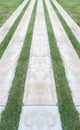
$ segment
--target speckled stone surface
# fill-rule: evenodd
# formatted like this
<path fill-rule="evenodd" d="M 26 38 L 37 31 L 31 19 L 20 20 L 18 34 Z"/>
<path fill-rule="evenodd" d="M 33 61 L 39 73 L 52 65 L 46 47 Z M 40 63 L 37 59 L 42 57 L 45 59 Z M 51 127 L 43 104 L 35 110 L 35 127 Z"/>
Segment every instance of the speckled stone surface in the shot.
<path fill-rule="evenodd" d="M 46 0 L 47 5 L 51 21 L 55 36 L 57 43 L 57 45 L 59 49 L 59 51 L 61 55 L 62 61 L 63 59 L 63 63 L 65 70 L 65 71 L 68 81 L 70 88 L 72 92 L 73 100 L 75 104 L 76 105 L 80 105 L 80 58 L 79 60 L 78 56 L 75 51 L 70 41 L 65 32 L 65 31 L 62 26 L 57 16 L 50 3 L 48 0 Z"/>
<path fill-rule="evenodd" d="M 13 36 L 2 57 L 0 60 L 0 105 L 5 105 L 7 101 L 8 97 L 8 93 L 12 84 L 12 80 L 13 80 L 15 74 L 15 70 L 17 65 L 17 62 L 19 58 L 21 51 L 24 41 L 26 33 L 29 23 L 31 16 L 31 15 L 33 8 L 35 0 L 31 1 L 31 2 L 24 15 L 20 23 Z"/>
<path fill-rule="evenodd" d="M 9 30 L 14 23 L 17 18 L 26 4 L 28 0 L 24 0 L 23 2 L 17 9 L 8 19 L 1 27 L 0 30 L 0 45 L 1 43 L 7 34 Z"/>
<path fill-rule="evenodd" d="M 79 42 L 80 44 L 80 28 L 74 21 L 70 16 L 60 5 L 56 0 L 52 0 L 61 14 L 62 16 L 65 20 L 68 25 L 77 39 Z"/>
<path fill-rule="evenodd" d="M 21 119 L 20 121 L 18 130 L 62 130 L 60 119 L 60 116 L 59 115 L 57 106 L 24 106 L 22 110 Z"/>
<path fill-rule="evenodd" d="M 57 104 L 56 91 L 55 83 L 54 79 L 54 75 L 53 73 L 51 60 L 50 51 L 49 45 L 47 32 L 45 20 L 43 8 L 42 0 L 41 1 L 39 0 L 38 5 L 36 17 L 35 22 L 33 33 L 32 43 L 30 53 L 29 63 L 27 75 L 26 80 L 25 86 L 24 99 L 23 101 L 24 105 L 29 104 L 52 104 L 56 105 Z"/>

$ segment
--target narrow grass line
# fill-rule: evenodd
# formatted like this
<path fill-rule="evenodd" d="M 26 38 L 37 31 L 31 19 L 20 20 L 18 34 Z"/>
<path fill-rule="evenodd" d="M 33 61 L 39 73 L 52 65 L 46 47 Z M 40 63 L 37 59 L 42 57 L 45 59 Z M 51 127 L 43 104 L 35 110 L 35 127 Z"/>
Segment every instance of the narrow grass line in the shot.
<path fill-rule="evenodd" d="M 22 50 L 18 63 L 16 70 L 15 76 L 12 84 L 11 91 L 10 89 L 8 100 L 4 111 L 2 112 L 1 117 L 0 126 L 0 130 L 17 130 L 18 128 L 20 116 L 22 108 L 22 105 L 24 89 L 26 77 L 26 72 L 28 67 L 28 63 L 30 51 L 31 44 L 33 31 L 34 26 L 35 18 L 36 13 L 37 5 L 38 0 L 36 0 L 33 10 L 31 17 L 31 19 L 29 24 L 28 31 L 27 31 L 25 40 Z"/>
<path fill-rule="evenodd" d="M 18 17 L 11 28 L 10 29 L 6 36 L 0 45 L 0 58 L 1 58 L 4 52 L 12 37 L 19 23 L 27 8 L 30 3 L 31 0 L 29 0 L 27 3 Z"/>
<path fill-rule="evenodd" d="M 53 9 L 54 7 L 54 9 L 62 24 L 71 42 L 74 48 L 75 49 L 78 56 L 80 59 L 80 44 L 76 38 L 71 30 L 61 15 L 56 7 L 52 1 L 52 0 L 49 1 L 51 2 Z"/>
<path fill-rule="evenodd" d="M 53 68 L 55 76 L 56 87 L 58 102 L 59 110 L 61 118 L 61 119 L 63 130 L 80 130 L 80 126 L 79 115 L 76 109 L 75 108 L 72 98 L 70 89 L 68 85 L 68 81 L 67 81 L 64 68 L 62 60 L 57 46 L 54 34 L 51 23 L 47 8 L 44 0 L 43 1 L 45 16 L 45 18 L 46 22 L 48 35 L 50 47 L 51 56 Z"/>

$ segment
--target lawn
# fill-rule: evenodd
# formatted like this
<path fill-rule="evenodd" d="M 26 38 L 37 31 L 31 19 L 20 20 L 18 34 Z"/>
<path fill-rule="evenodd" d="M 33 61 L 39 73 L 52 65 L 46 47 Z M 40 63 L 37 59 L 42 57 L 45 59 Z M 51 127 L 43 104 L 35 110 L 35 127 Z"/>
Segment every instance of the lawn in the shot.
<path fill-rule="evenodd" d="M 80 0 L 70 0 L 72 1 L 68 0 L 58 0 L 58 1 L 63 7 L 71 16 L 80 27 Z"/>
<path fill-rule="evenodd" d="M 21 3 L 23 0 L 0 0 L 0 27 L 7 19 L 15 10 Z"/>

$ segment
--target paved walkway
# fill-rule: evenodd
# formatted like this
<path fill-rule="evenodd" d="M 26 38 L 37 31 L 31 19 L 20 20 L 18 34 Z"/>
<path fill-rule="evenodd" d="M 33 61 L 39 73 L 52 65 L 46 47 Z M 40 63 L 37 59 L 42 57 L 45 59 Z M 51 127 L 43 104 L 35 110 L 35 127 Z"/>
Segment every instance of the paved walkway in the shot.
<path fill-rule="evenodd" d="M 61 121 L 58 106 L 56 88 L 54 71 L 52 68 L 52 64 L 50 52 L 49 41 L 48 37 L 47 30 L 44 13 L 42 0 L 38 0 L 37 10 L 36 15 L 33 33 L 32 42 L 30 52 L 28 67 L 26 74 L 25 89 L 24 93 L 22 110 L 20 118 L 19 126 L 18 130 L 53 130 L 51 129 L 58 130 L 62 130 Z M 18 61 L 24 42 L 26 34 L 29 24 L 32 12 L 34 6 L 35 0 L 31 0 L 31 1 L 15 32 L 4 53 L 1 59 L 0 60 L 0 112 L 4 109 L 8 98 L 9 91 L 12 85 L 12 81 L 13 81 L 15 75 L 15 71 Z M 55 36 L 57 45 L 62 59 L 65 70 L 66 76 L 72 93 L 72 97 L 77 110 L 80 111 L 80 60 L 67 35 L 64 29 L 51 4 L 49 0 L 45 0 L 47 7 L 49 13 L 50 19 Z M 25 0 L 12 15 L 4 24 L 0 29 L 0 43 L 2 42 L 6 35 L 24 7 L 28 1 L 29 0 Z M 54 3 L 61 14 L 64 18 L 68 25 L 79 42 L 80 42 L 80 28 L 55 0 L 53 0 Z"/>

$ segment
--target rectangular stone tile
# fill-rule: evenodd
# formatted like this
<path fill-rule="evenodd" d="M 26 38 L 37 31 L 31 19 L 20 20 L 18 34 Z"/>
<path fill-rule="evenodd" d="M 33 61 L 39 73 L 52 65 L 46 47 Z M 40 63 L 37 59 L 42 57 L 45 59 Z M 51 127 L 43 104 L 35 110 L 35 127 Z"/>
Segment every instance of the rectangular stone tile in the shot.
<path fill-rule="evenodd" d="M 56 106 L 24 106 L 22 110 L 20 122 L 19 121 L 19 126 L 18 130 L 62 130 L 60 119 L 59 113 L 58 111 L 58 107 Z"/>

